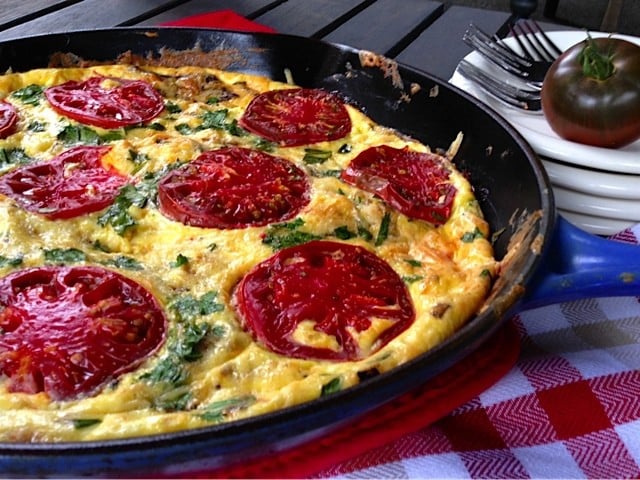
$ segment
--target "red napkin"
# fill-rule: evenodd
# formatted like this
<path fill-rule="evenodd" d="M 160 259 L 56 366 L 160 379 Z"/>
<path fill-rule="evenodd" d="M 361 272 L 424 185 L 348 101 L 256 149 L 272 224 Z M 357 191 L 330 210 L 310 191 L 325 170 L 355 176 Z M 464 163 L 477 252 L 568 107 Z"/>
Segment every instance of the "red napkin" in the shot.
<path fill-rule="evenodd" d="M 301 445 L 288 451 L 214 471 L 190 471 L 185 474 L 185 478 L 307 478 L 336 464 L 358 456 L 370 450 L 392 442 L 401 437 L 424 428 L 438 420 L 487 389 L 505 375 L 514 365 L 520 353 L 520 336 L 515 324 L 508 322 L 491 339 L 469 356 L 422 386 L 371 412 L 355 422 L 324 437 Z"/>
<path fill-rule="evenodd" d="M 239 15 L 231 10 L 222 10 L 186 17 L 178 20 L 162 23 L 163 26 L 196 27 L 216 28 L 223 29 L 241 31 L 275 33 L 275 30 L 270 27 L 249 20 L 244 17 Z"/>
<path fill-rule="evenodd" d="M 435 422 L 491 386 L 506 374 L 516 362 L 520 352 L 520 336 L 514 324 L 508 322 L 496 335 L 468 357 L 414 391 L 410 392 L 364 416 L 352 424 L 322 438 L 307 443 L 277 455 L 258 459 L 215 471 L 206 470 L 188 472 L 183 476 L 191 478 L 304 478 L 377 447 L 387 444 L 405 435 L 419 430 Z M 218 28 L 233 30 L 275 33 L 272 28 L 250 21 L 230 10 L 223 10 L 189 17 L 162 24 L 166 26 L 201 27 Z"/>

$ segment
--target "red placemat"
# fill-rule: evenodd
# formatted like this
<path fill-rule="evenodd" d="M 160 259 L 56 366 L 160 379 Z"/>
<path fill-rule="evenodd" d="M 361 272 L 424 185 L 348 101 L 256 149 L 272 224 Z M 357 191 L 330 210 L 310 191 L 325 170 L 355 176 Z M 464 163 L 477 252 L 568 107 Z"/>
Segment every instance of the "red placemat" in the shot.
<path fill-rule="evenodd" d="M 187 17 L 178 20 L 162 23 L 163 26 L 190 27 L 215 28 L 240 31 L 255 32 L 275 33 L 275 30 L 270 27 L 249 20 L 244 17 L 239 15 L 231 10 L 221 10 Z"/>

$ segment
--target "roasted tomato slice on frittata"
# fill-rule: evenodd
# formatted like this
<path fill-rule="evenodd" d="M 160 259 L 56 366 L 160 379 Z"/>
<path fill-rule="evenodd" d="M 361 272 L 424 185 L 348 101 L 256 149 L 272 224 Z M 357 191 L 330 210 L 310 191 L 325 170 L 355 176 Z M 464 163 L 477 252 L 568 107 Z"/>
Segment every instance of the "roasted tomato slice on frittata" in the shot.
<path fill-rule="evenodd" d="M 151 120 L 160 114 L 164 108 L 164 100 L 161 94 L 154 89 L 152 85 L 142 80 L 130 80 L 114 78 L 93 77 L 81 82 L 71 81 L 45 89 L 45 95 L 54 110 L 63 115 L 82 123 L 108 129 L 120 128 L 127 126 L 142 124 Z M 115 85 L 106 85 L 110 83 Z"/>
<path fill-rule="evenodd" d="M 239 121 L 239 125 L 247 130 L 282 146 L 298 146 L 339 139 L 347 135 L 351 130 L 352 124 L 348 113 L 342 101 L 336 96 L 320 89 L 311 89 L 296 88 L 292 89 L 274 90 L 260 94 L 251 101 Z"/>
<path fill-rule="evenodd" d="M 158 184 L 158 199 L 161 212 L 167 217 L 191 226 L 226 229 L 265 225 L 269 223 L 287 220 L 296 215 L 309 201 L 309 185 L 305 173 L 290 161 L 259 151 L 236 147 L 229 147 L 205 152 L 195 160 L 167 174 Z"/>
<path fill-rule="evenodd" d="M 13 133 L 17 124 L 18 116 L 16 108 L 10 103 L 5 101 L 0 101 L 0 138 L 5 138 Z"/>
<path fill-rule="evenodd" d="M 25 210 L 40 214 L 51 219 L 67 219 L 101 210 L 111 204 L 121 188 L 128 182 L 128 178 L 103 166 L 101 159 L 111 148 L 107 146 L 79 146 L 68 150 L 51 160 L 17 168 L 0 177 L 0 193 L 12 198 Z"/>
<path fill-rule="evenodd" d="M 8 387 L 10 391 L 29 393 L 45 392 L 53 399 L 62 400 L 90 394 L 103 384 L 134 368 L 163 343 L 165 336 L 166 320 L 162 310 L 153 296 L 138 283 L 113 271 L 97 267 L 60 267 L 50 266 L 17 271 L 0 280 L 0 371 L 9 377 Z"/>
<path fill-rule="evenodd" d="M 343 171 L 341 177 L 344 181 L 364 190 L 376 194 L 398 211 L 412 218 L 423 220 L 438 225 L 445 223 L 450 216 L 457 188 L 449 182 L 450 172 L 439 155 L 413 151 L 406 148 L 399 149 L 384 145 L 368 148 L 351 161 L 347 169 Z"/>
<path fill-rule="evenodd" d="M 276 353 L 295 358 L 355 361 L 366 357 L 378 350 L 410 326 L 415 318 L 415 312 L 406 285 L 400 277 L 385 261 L 362 247 L 331 241 L 313 241 L 301 245 L 284 249 L 256 266 L 244 277 L 234 292 L 234 303 L 243 325 L 260 343 Z"/>

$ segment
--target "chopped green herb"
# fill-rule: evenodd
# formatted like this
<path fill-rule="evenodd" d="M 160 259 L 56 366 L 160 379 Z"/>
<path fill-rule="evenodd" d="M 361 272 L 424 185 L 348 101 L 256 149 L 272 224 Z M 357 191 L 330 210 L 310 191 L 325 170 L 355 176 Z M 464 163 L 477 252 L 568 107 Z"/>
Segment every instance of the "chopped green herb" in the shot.
<path fill-rule="evenodd" d="M 82 429 L 90 427 L 97 424 L 101 423 L 102 421 L 101 419 L 91 418 L 87 418 L 85 419 L 72 419 L 72 422 L 74 429 L 79 430 L 77 429 Z"/>
<path fill-rule="evenodd" d="M 483 269 L 480 274 L 481 277 L 491 277 L 491 273 L 490 270 L 486 269 Z"/>
<path fill-rule="evenodd" d="M 135 185 L 126 185 L 121 188 L 113 203 L 98 219 L 98 225 L 102 226 L 111 225 L 119 235 L 123 235 L 127 229 L 135 226 L 137 223 L 129 211 L 129 207 L 134 206 L 143 208 L 149 203 L 155 204 L 157 195 L 157 186 L 159 179 L 163 177 L 168 171 L 179 166 L 181 162 L 177 162 L 156 172 L 152 172 L 147 174 L 143 177 L 142 181 Z"/>
<path fill-rule="evenodd" d="M 173 114 L 180 113 L 183 109 L 178 105 L 174 103 L 170 102 L 166 102 L 165 104 L 165 108 L 169 113 Z"/>
<path fill-rule="evenodd" d="M 363 240 L 369 241 L 373 240 L 373 234 L 367 229 L 363 226 L 359 225 L 361 226 L 358 226 L 358 235 L 359 237 L 365 239 Z"/>
<path fill-rule="evenodd" d="M 212 243 L 208 245 L 207 248 L 209 251 L 213 251 L 217 249 L 217 245 L 216 243 Z"/>
<path fill-rule="evenodd" d="M 27 125 L 27 129 L 30 131 L 35 132 L 42 132 L 46 130 L 46 124 L 42 122 L 38 121 L 33 121 Z"/>
<path fill-rule="evenodd" d="M 222 311 L 225 306 L 217 301 L 217 292 L 213 291 L 210 291 L 198 298 L 188 295 L 174 299 L 168 308 L 174 311 L 179 321 L 193 320 L 199 316 L 208 315 L 213 313 Z"/>
<path fill-rule="evenodd" d="M 138 152 L 132 149 L 129 149 L 129 155 L 132 162 L 137 165 L 140 165 L 149 161 L 149 159 L 148 155 L 141 153 Z"/>
<path fill-rule="evenodd" d="M 126 136 L 125 132 L 122 130 L 112 130 L 100 136 L 101 140 L 104 142 L 108 142 L 120 140 L 123 140 Z"/>
<path fill-rule="evenodd" d="M 184 135 L 189 135 L 193 134 L 196 130 L 195 130 L 187 124 L 182 123 L 184 124 L 177 124 L 174 126 L 175 130 Z"/>
<path fill-rule="evenodd" d="M 347 240 L 356 236 L 356 234 L 350 231 L 347 226 L 341 226 L 334 229 L 334 235 L 338 238 L 342 240 Z"/>
<path fill-rule="evenodd" d="M 322 386 L 321 392 L 321 396 L 323 396 L 334 393 L 340 391 L 341 387 L 341 381 L 340 377 L 335 377 L 330 381 Z"/>
<path fill-rule="evenodd" d="M 38 85 L 33 84 L 18 90 L 14 91 L 10 96 L 19 100 L 23 103 L 29 105 L 38 105 L 40 101 L 43 96 L 43 91 L 42 87 Z"/>
<path fill-rule="evenodd" d="M 338 153 L 344 154 L 349 153 L 352 151 L 352 146 L 348 144 L 344 144 L 339 148 Z"/>
<path fill-rule="evenodd" d="M 206 101 L 207 104 L 212 105 L 218 104 L 220 101 L 221 100 L 217 97 L 209 97 Z"/>
<path fill-rule="evenodd" d="M 303 158 L 303 162 L 307 164 L 320 164 L 325 162 L 331 157 L 332 153 L 331 151 L 322 150 L 310 148 L 305 148 L 305 154 Z"/>
<path fill-rule="evenodd" d="M 0 255 L 0 268 L 9 266 L 10 267 L 16 267 L 22 264 L 23 262 L 23 257 L 21 256 L 13 257 L 13 258 Z"/>
<path fill-rule="evenodd" d="M 167 390 L 153 399 L 153 406 L 159 409 L 169 411 L 178 411 L 185 410 L 192 400 L 193 396 L 192 394 L 184 384 L 176 388 Z"/>
<path fill-rule="evenodd" d="M 173 268 L 177 268 L 188 264 L 190 262 L 189 261 L 188 257 L 187 257 L 182 254 L 178 254 L 175 260 L 176 261 L 171 262 L 170 265 Z"/>
<path fill-rule="evenodd" d="M 65 249 L 57 248 L 52 249 L 43 249 L 44 260 L 49 263 L 59 264 L 74 263 L 82 262 L 86 260 L 86 254 L 81 250 L 74 248 Z"/>
<path fill-rule="evenodd" d="M 411 283 L 422 280 L 424 277 L 421 275 L 412 275 L 410 276 L 403 276 L 402 279 L 405 282 L 410 284 Z"/>
<path fill-rule="evenodd" d="M 78 144 L 89 145 L 98 145 L 102 143 L 102 139 L 96 131 L 86 126 L 66 125 L 63 129 L 57 136 L 58 140 L 62 141 L 65 146 L 69 146 Z"/>
<path fill-rule="evenodd" d="M 199 416 L 206 421 L 215 422 L 221 422 L 229 412 L 233 410 L 245 409 L 255 403 L 256 399 L 253 395 L 247 395 L 241 397 L 218 401 L 210 404 L 205 407 L 203 412 Z"/>
<path fill-rule="evenodd" d="M 375 242 L 375 246 L 380 246 L 387 239 L 389 231 L 391 216 L 389 212 L 386 212 L 383 217 L 381 222 Z"/>
<path fill-rule="evenodd" d="M 254 143 L 256 149 L 267 152 L 273 152 L 277 146 L 277 144 L 275 143 L 259 137 L 256 137 L 256 139 Z"/>
<path fill-rule="evenodd" d="M 484 238 L 484 236 L 481 230 L 480 230 L 477 226 L 473 232 L 466 232 L 461 238 L 462 241 L 466 243 L 470 243 L 479 238 Z"/>
<path fill-rule="evenodd" d="M 277 250 L 309 242 L 323 237 L 299 230 L 300 227 L 304 226 L 304 222 L 300 217 L 295 220 L 290 222 L 274 224 L 268 227 L 262 239 L 262 243 L 269 245 L 272 249 Z"/>
<path fill-rule="evenodd" d="M 224 129 L 226 126 L 226 119 L 228 112 L 227 108 L 214 111 L 206 111 L 201 117 L 202 123 L 197 129 Z"/>
<path fill-rule="evenodd" d="M 110 253 L 111 251 L 109 248 L 102 244 L 99 240 L 95 240 L 92 245 L 94 249 L 98 250 L 105 253 Z"/>
<path fill-rule="evenodd" d="M 143 265 L 135 259 L 133 258 L 121 255 L 119 255 L 105 262 L 105 264 L 114 266 L 122 269 L 139 271 L 144 269 Z"/>
<path fill-rule="evenodd" d="M 405 262 L 412 266 L 413 267 L 421 267 L 422 265 L 423 264 L 419 261 L 414 259 L 405 259 Z"/>
<path fill-rule="evenodd" d="M 33 158 L 29 157 L 22 149 L 16 149 L 0 149 L 0 169 L 4 169 L 8 167 L 11 167 L 19 165 L 23 165 L 32 162 Z"/>
<path fill-rule="evenodd" d="M 147 128 L 148 128 L 155 131 L 166 131 L 166 127 L 162 124 L 157 122 L 155 122 L 148 125 L 147 124 Z"/>

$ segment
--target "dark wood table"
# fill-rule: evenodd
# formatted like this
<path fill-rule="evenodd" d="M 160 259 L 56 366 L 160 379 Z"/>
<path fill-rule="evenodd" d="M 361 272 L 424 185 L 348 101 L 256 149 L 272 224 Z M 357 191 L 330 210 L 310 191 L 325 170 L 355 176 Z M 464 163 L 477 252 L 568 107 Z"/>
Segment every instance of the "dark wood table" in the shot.
<path fill-rule="evenodd" d="M 398 61 L 433 74 L 443 79 L 449 79 L 459 60 L 471 50 L 460 39 L 471 20 L 487 31 L 496 31 L 509 19 L 509 13 L 457 6 L 448 7 L 442 2 L 427 0 L 159 0 L 0 0 L 0 40 L 55 32 L 126 26 L 154 26 L 188 16 L 216 10 L 229 9 L 250 19 L 274 28 L 278 32 L 322 39 L 380 53 Z"/>

